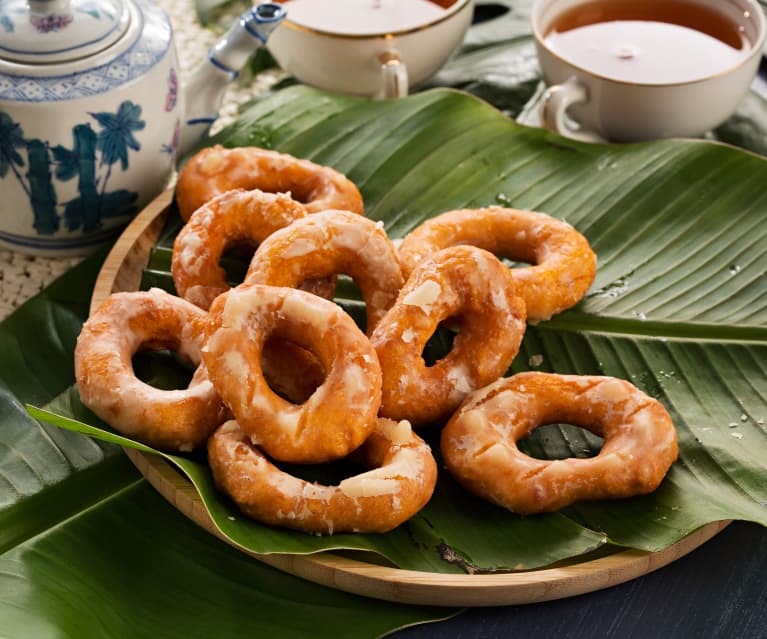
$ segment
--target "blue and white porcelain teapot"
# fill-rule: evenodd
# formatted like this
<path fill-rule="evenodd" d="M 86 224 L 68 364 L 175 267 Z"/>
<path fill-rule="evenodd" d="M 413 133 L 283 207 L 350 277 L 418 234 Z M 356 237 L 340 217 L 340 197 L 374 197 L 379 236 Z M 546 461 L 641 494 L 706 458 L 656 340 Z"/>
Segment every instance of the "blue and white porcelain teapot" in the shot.
<path fill-rule="evenodd" d="M 198 141 L 214 120 L 224 89 L 253 50 L 263 44 L 286 13 L 279 4 L 262 4 L 245 13 L 209 51 L 206 63 L 193 74 L 186 96 L 179 89 L 178 65 L 172 39 L 172 28 L 165 14 L 150 0 L 0 0 L 0 245 L 28 253 L 48 255 L 84 254 L 111 238 L 153 197 L 165 187 L 173 170 L 177 153 Z"/>

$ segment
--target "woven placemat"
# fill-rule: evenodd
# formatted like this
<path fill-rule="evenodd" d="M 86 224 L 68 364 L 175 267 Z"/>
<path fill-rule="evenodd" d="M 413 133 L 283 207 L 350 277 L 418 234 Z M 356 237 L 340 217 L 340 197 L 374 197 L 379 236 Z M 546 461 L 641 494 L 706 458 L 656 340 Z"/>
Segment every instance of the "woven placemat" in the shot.
<path fill-rule="evenodd" d="M 57 258 L 35 257 L 0 249 L 0 319 L 4 318 L 24 301 L 38 293 L 55 279 L 77 264 L 83 257 Z M 208 49 L 218 36 L 212 31 L 202 28 L 197 21 L 192 0 L 158 0 L 158 4 L 167 12 L 173 26 L 175 46 L 179 60 L 181 85 L 190 72 L 202 63 Z M 218 119 L 212 130 L 217 130 L 231 121 L 236 115 L 239 105 L 267 89 L 282 75 L 276 70 L 262 73 L 246 83 L 233 84 L 226 93 Z"/>

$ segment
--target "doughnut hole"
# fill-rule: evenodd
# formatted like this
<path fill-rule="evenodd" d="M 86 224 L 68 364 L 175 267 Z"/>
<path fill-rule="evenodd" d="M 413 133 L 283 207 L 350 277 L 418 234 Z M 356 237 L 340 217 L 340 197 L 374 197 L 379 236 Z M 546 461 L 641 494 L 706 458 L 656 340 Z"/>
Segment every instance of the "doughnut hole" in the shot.
<path fill-rule="evenodd" d="M 155 388 L 162 390 L 180 390 L 188 387 L 197 367 L 189 360 L 177 352 L 177 345 L 169 345 L 164 348 L 142 349 L 132 356 L 132 364 L 135 375 L 141 381 Z"/>
<path fill-rule="evenodd" d="M 223 251 L 218 265 L 224 270 L 226 279 L 230 286 L 235 286 L 239 284 L 243 281 L 250 262 L 257 248 L 257 244 L 243 240 L 236 240 L 227 245 Z"/>
<path fill-rule="evenodd" d="M 542 425 L 536 428 L 528 435 L 517 442 L 519 450 L 532 458 L 545 460 L 549 459 L 586 458 L 595 457 L 601 449 L 604 440 L 587 429 L 569 423 L 552 423 Z"/>
<path fill-rule="evenodd" d="M 339 274 L 337 278 L 336 295 L 336 299 L 347 313 L 351 315 L 355 322 L 363 332 L 367 333 L 367 321 L 364 298 L 362 292 L 357 284 L 352 277 L 346 274 Z"/>
<path fill-rule="evenodd" d="M 495 254 L 498 259 L 507 267 L 511 269 L 522 268 L 526 268 L 531 267 L 536 265 L 536 262 L 532 261 L 525 261 L 521 259 L 516 259 L 511 256 L 508 257 L 504 255 L 500 254 Z"/>
<path fill-rule="evenodd" d="M 421 355 L 427 368 L 431 367 L 437 364 L 450 353 L 459 331 L 459 318 L 456 316 L 452 316 L 439 323 L 438 328 L 426 342 Z"/>
<path fill-rule="evenodd" d="M 307 349 L 295 343 L 277 335 L 271 335 L 265 341 L 261 354 L 261 365 L 265 379 L 272 391 L 285 400 L 297 405 L 305 402 L 325 380 L 327 376 L 326 370 L 319 359 Z"/>

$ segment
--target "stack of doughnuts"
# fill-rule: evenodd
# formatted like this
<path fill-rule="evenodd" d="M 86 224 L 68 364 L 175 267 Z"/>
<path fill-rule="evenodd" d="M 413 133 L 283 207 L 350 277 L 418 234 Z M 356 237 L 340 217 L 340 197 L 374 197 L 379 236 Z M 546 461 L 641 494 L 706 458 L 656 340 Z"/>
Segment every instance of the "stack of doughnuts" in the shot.
<path fill-rule="evenodd" d="M 179 175 L 176 201 L 185 224 L 173 244 L 172 274 L 178 297 L 157 289 L 111 295 L 85 323 L 75 351 L 76 378 L 83 402 L 116 430 L 160 449 L 182 453 L 205 447 L 214 482 L 247 515 L 261 522 L 321 534 L 388 531 L 410 518 L 429 501 L 435 486 L 438 469 L 430 448 L 413 430 L 445 423 L 439 444 L 446 468 L 467 490 L 522 515 L 557 510 L 578 500 L 624 497 L 654 491 L 677 456 L 676 432 L 664 406 L 624 381 L 608 377 L 560 375 L 531 372 L 503 377 L 520 348 L 527 321 L 542 321 L 578 303 L 594 280 L 597 260 L 586 239 L 568 224 L 544 214 L 499 207 L 456 210 L 436 216 L 411 232 L 396 249 L 381 224 L 364 217 L 362 198 L 354 183 L 333 169 L 264 149 L 211 147 L 191 158 Z M 541 424 L 574 423 L 605 438 L 600 452 L 592 459 L 538 460 L 522 454 L 515 444 Z M 136 379 L 131 358 L 140 349 L 171 349 L 197 367 L 187 389 L 162 391 Z M 288 474 L 279 464 L 320 464 L 348 457 L 367 469 L 332 486 L 310 483 Z M 241 242 L 257 246 L 243 282 L 231 287 L 219 262 L 225 250 Z M 339 274 L 350 276 L 365 302 L 364 330 L 332 300 Z M 429 366 L 423 359 L 424 347 L 440 325 L 449 327 L 454 335 L 449 353 Z M 526 264 L 510 269 L 496 255 Z"/>

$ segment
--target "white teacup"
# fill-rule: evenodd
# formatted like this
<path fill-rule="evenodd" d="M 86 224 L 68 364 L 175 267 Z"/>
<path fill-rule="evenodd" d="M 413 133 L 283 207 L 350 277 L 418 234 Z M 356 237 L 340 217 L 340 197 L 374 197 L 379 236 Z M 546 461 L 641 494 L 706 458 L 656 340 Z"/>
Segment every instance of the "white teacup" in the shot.
<path fill-rule="evenodd" d="M 287 18 L 270 37 L 268 47 L 280 66 L 305 83 L 323 89 L 345 94 L 389 98 L 407 95 L 409 88 L 426 80 L 442 66 L 461 42 L 471 22 L 474 0 L 343 0 L 284 0 Z"/>
<path fill-rule="evenodd" d="M 694 29 L 686 29 L 654 17 L 638 18 L 636 12 L 672 11 L 677 0 L 535 0 L 531 20 L 541 69 L 548 88 L 541 103 L 541 116 L 544 126 L 564 136 L 587 141 L 609 140 L 627 142 L 669 137 L 688 137 L 700 135 L 720 124 L 732 114 L 747 91 L 757 71 L 767 31 L 765 17 L 757 0 L 685 0 L 686 12 L 674 19 L 689 20 L 689 16 L 701 12 Z M 597 12 L 610 2 L 610 12 L 623 12 L 623 27 L 603 12 L 597 19 Z M 643 30 L 658 27 L 658 32 Z"/>

